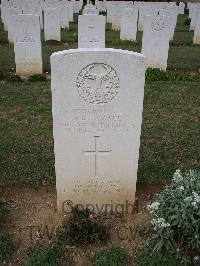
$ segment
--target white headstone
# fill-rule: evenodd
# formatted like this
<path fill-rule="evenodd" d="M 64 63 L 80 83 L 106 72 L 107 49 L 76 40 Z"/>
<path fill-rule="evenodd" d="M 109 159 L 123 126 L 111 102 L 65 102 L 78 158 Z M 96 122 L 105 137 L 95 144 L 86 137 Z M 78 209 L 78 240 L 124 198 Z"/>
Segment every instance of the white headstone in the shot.
<path fill-rule="evenodd" d="M 43 7 L 44 9 L 49 8 L 56 8 L 61 4 L 56 0 L 45 0 L 43 3 Z"/>
<path fill-rule="evenodd" d="M 60 12 L 60 8 L 45 8 L 44 13 L 44 29 L 45 41 L 50 40 L 54 40 L 61 41 L 61 25 Z"/>
<path fill-rule="evenodd" d="M 197 9 L 196 8 L 192 8 L 191 14 L 190 17 L 191 18 L 190 25 L 190 31 L 193 31 L 195 27 L 196 21 Z"/>
<path fill-rule="evenodd" d="M 121 21 L 122 9 L 120 4 L 118 3 L 117 2 L 114 6 L 114 3 L 111 10 L 111 14 L 112 30 L 116 31 L 120 31 Z"/>
<path fill-rule="evenodd" d="M 40 25 L 42 30 L 43 28 L 43 16 L 41 2 L 37 0 L 31 1 L 23 0 L 25 1 L 22 1 L 20 6 L 21 6 L 23 13 L 24 14 L 40 15 L 39 16 L 40 20 Z"/>
<path fill-rule="evenodd" d="M 138 31 L 143 31 L 143 28 L 146 14 L 147 15 L 151 15 L 151 8 L 147 6 L 141 6 L 139 7 L 139 11 L 138 26 Z"/>
<path fill-rule="evenodd" d="M 73 22 L 74 21 L 73 16 L 73 1 L 69 1 L 67 2 L 69 6 L 69 22 Z"/>
<path fill-rule="evenodd" d="M 5 15 L 5 20 L 4 20 L 7 26 L 6 27 L 8 31 L 8 39 L 9 43 L 14 43 L 13 34 L 14 28 L 15 30 L 14 24 L 15 24 L 13 20 L 13 16 L 19 14 L 21 14 L 21 10 L 18 8 L 13 7 L 9 7 L 8 9 L 7 7 L 6 17 Z"/>
<path fill-rule="evenodd" d="M 182 2 L 180 2 L 179 5 L 179 14 L 184 14 L 185 6 L 186 5 Z"/>
<path fill-rule="evenodd" d="M 2 6 L 1 9 L 1 15 L 2 21 L 4 25 L 4 31 L 8 31 L 8 26 L 7 23 L 9 22 L 7 22 L 9 14 L 9 7 L 5 6 Z"/>
<path fill-rule="evenodd" d="M 100 11 L 98 12 L 106 12 L 106 8 L 105 1 L 101 1 L 97 0 L 96 2 L 95 0 L 95 5 L 96 5 L 98 10 Z"/>
<path fill-rule="evenodd" d="M 200 6 L 196 4 L 195 5 L 192 12 L 190 25 L 190 29 L 191 31 L 195 29 L 196 22 L 198 13 L 200 9 Z"/>
<path fill-rule="evenodd" d="M 132 8 L 125 8 L 122 14 L 121 20 L 121 24 L 120 39 L 123 40 L 130 40 L 134 41 L 136 40 L 137 28 L 138 10 L 138 8 L 136 7 Z"/>
<path fill-rule="evenodd" d="M 192 18 L 192 14 L 194 6 L 194 3 L 187 3 L 187 6 L 189 10 L 189 18 L 191 19 Z"/>
<path fill-rule="evenodd" d="M 83 3 L 81 2 L 83 1 L 79 1 L 73 0 L 73 12 L 75 13 L 79 13 L 82 8 Z"/>
<path fill-rule="evenodd" d="M 200 11 L 199 9 L 196 21 L 196 23 L 194 31 L 193 43 L 196 44 L 200 44 Z"/>
<path fill-rule="evenodd" d="M 33 15 L 15 15 L 14 20 L 15 30 L 13 31 L 14 39 L 15 62 L 16 64 L 16 73 L 20 75 L 25 75 L 38 74 L 42 73 L 42 57 L 41 46 L 40 29 L 39 16 Z"/>
<path fill-rule="evenodd" d="M 167 63 L 169 46 L 169 37 L 170 33 L 169 22 L 168 17 L 160 15 L 155 15 L 157 16 L 146 16 L 144 25 L 142 43 L 142 54 L 146 55 L 148 67 L 164 69 L 164 71 L 167 67 Z"/>
<path fill-rule="evenodd" d="M 105 204 L 113 204 L 114 208 L 118 204 L 134 203 L 137 175 L 143 105 L 144 85 L 145 80 L 146 60 L 141 54 L 121 50 L 109 49 L 77 49 L 54 53 L 51 57 L 53 121 L 55 161 L 58 209 L 62 211 L 63 202 L 70 201 L 74 204 L 93 204 L 97 213 L 99 208 L 105 211 Z"/>
<path fill-rule="evenodd" d="M 168 22 L 170 34 L 170 40 L 173 40 L 174 35 L 177 22 L 178 14 L 178 7 L 176 6 L 169 6 L 168 8 L 160 10 L 160 15 L 163 15 L 168 17 Z"/>
<path fill-rule="evenodd" d="M 69 5 L 67 4 L 65 4 L 61 6 L 60 9 L 61 24 L 61 28 L 65 29 L 65 28 L 69 29 Z"/>
<path fill-rule="evenodd" d="M 99 15 L 99 10 L 96 8 L 97 7 L 91 4 L 88 4 L 88 6 L 87 4 L 83 10 L 83 15 Z"/>
<path fill-rule="evenodd" d="M 8 0 L 1 0 L 1 7 L 8 5 Z"/>
<path fill-rule="evenodd" d="M 107 14 L 107 23 L 112 23 L 112 9 L 113 1 L 108 1 L 104 4 L 106 4 Z"/>
<path fill-rule="evenodd" d="M 78 47 L 81 48 L 105 48 L 105 34 L 106 20 L 105 16 L 93 15 L 80 15 L 78 18 Z"/>

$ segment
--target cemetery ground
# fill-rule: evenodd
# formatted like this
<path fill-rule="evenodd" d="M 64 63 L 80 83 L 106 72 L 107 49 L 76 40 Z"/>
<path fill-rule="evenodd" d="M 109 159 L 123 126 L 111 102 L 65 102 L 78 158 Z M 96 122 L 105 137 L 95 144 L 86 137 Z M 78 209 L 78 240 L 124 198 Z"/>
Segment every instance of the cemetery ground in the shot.
<path fill-rule="evenodd" d="M 51 41 L 42 43 L 44 72 L 49 80 L 33 82 L 28 81 L 14 82 L 8 81 L 6 77 L 14 73 L 14 53 L 13 46 L 8 44 L 7 33 L 3 31 L 3 24 L 0 25 L 0 75 L 2 79 L 0 83 L 0 138 L 1 142 L 0 157 L 0 174 L 4 184 L 4 192 L 2 197 L 11 207 L 11 213 L 6 219 L 2 229 L 12 238 L 15 247 L 15 251 L 10 265 L 19 265 L 26 259 L 28 247 L 32 244 L 49 243 L 55 229 L 61 222 L 58 218 L 56 211 L 56 199 L 51 105 L 50 72 L 50 56 L 52 52 L 73 48 L 77 48 L 77 16 L 75 22 L 71 23 L 69 32 L 62 31 L 62 43 Z M 131 217 L 100 217 L 100 223 L 108 225 L 111 229 L 111 237 L 107 244 L 90 244 L 77 247 L 70 245 L 66 247 L 67 263 L 78 265 L 88 265 L 92 264 L 91 258 L 96 252 L 117 246 L 125 249 L 128 255 L 126 265 L 136 265 L 136 254 L 140 247 L 141 242 L 146 238 L 148 228 L 142 231 L 141 227 L 148 219 L 148 213 L 145 207 L 152 199 L 155 193 L 162 190 L 165 185 L 170 182 L 172 176 L 176 169 L 186 170 L 199 168 L 199 106 L 200 98 L 199 94 L 200 80 L 199 76 L 200 60 L 200 47 L 192 43 L 193 32 L 189 32 L 189 26 L 183 25 L 188 15 L 179 15 L 177 26 L 174 39 L 170 44 L 168 63 L 169 77 L 160 72 L 150 72 L 146 77 L 144 107 L 138 176 L 137 195 L 137 205 L 136 212 Z M 118 48 L 140 52 L 142 33 L 138 34 L 136 42 L 120 41 L 118 32 L 110 31 L 110 25 L 107 25 L 106 38 L 106 47 Z"/>

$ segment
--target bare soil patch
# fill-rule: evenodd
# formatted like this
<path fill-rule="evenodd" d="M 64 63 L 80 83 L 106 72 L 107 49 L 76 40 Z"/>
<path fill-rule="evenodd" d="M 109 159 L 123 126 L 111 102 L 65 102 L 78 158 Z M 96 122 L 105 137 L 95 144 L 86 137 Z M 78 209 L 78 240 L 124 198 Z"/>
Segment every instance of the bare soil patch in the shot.
<path fill-rule="evenodd" d="M 56 190 L 54 186 L 45 186 L 47 185 L 38 188 L 10 186 L 6 188 L 2 199 L 7 202 L 12 208 L 11 214 L 7 217 L 3 223 L 3 229 L 11 238 L 16 248 L 16 250 L 13 261 L 6 265 L 14 266 L 21 265 L 24 260 L 25 262 L 28 247 L 37 243 L 47 243 L 51 241 L 52 237 L 56 230 L 61 224 L 61 219 L 58 214 L 56 208 Z M 103 250 L 115 246 L 119 246 L 125 249 L 129 256 L 127 265 L 135 265 L 135 256 L 140 246 L 142 241 L 145 237 L 145 232 L 147 228 L 141 226 L 148 220 L 148 214 L 146 210 L 147 203 L 151 201 L 155 193 L 163 190 L 164 184 L 157 184 L 137 183 L 136 210 L 134 214 L 127 216 L 119 217 L 112 215 L 101 217 L 103 223 L 109 225 L 111 232 L 111 237 L 109 243 L 105 245 L 93 245 L 79 248 L 70 246 L 66 247 L 67 252 L 69 252 L 72 263 L 79 266 L 91 265 L 91 256 L 97 251 Z"/>

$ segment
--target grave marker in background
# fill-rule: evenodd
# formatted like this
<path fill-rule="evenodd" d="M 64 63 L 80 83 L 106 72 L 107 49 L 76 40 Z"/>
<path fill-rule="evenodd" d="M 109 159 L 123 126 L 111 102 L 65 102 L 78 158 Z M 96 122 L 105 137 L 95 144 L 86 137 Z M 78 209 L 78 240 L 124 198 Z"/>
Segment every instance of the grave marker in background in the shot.
<path fill-rule="evenodd" d="M 105 16 L 93 15 L 80 15 L 78 18 L 78 47 L 81 48 L 105 48 L 105 34 L 106 20 Z"/>
<path fill-rule="evenodd" d="M 122 15 L 121 19 L 121 23 L 120 38 L 122 40 L 129 40 L 134 41 L 136 40 L 137 30 L 138 9 L 137 7 L 136 7 L 134 8 L 125 8 Z"/>
<path fill-rule="evenodd" d="M 61 41 L 61 24 L 60 13 L 60 9 L 58 8 L 45 8 L 44 13 L 44 29 L 45 41 L 50 40 L 54 40 Z"/>
<path fill-rule="evenodd" d="M 140 52 L 146 56 L 147 60 L 148 67 L 156 68 L 160 68 L 161 69 L 166 70 L 167 66 L 168 53 L 169 47 L 169 41 L 170 33 L 169 20 L 167 16 L 157 15 L 155 16 L 146 16 L 144 25 L 142 43 L 142 51 Z"/>
<path fill-rule="evenodd" d="M 16 69 L 16 73 L 20 75 L 25 75 L 38 74 L 42 73 L 42 53 L 41 48 L 40 27 L 39 16 L 33 15 L 15 15 L 14 18 L 15 27 L 14 34 L 14 43 L 15 57 Z"/>

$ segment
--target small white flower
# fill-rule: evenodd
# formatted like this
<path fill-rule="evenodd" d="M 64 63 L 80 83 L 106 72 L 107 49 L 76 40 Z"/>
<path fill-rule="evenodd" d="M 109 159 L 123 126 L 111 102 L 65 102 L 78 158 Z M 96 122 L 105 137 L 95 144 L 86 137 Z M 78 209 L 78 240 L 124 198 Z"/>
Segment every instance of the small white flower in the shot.
<path fill-rule="evenodd" d="M 148 205 L 147 204 L 147 209 L 148 209 L 150 213 L 152 213 L 157 210 L 158 210 L 158 209 L 160 205 L 160 203 L 158 202 L 154 202 L 152 203 Z"/>
<path fill-rule="evenodd" d="M 194 201 L 197 203 L 200 203 L 200 196 L 197 194 L 199 193 L 193 192 L 192 193 L 194 197 Z"/>
<path fill-rule="evenodd" d="M 167 222 L 166 222 L 164 218 L 156 218 L 158 219 L 153 219 L 151 222 L 151 223 L 154 227 L 154 230 L 157 230 L 162 229 L 168 227 L 170 227 L 170 224 Z"/>
<path fill-rule="evenodd" d="M 181 176 L 181 172 L 178 168 L 178 170 L 176 170 L 173 176 L 173 181 L 178 182 L 182 181 L 183 179 L 182 174 Z"/>
<path fill-rule="evenodd" d="M 195 201 L 190 204 L 194 207 L 197 207 L 197 203 Z"/>
<path fill-rule="evenodd" d="M 184 189 L 184 188 L 185 187 L 181 186 L 177 188 L 181 191 L 185 190 Z"/>
<path fill-rule="evenodd" d="M 185 203 L 189 203 L 188 204 L 192 202 L 193 200 L 191 196 L 190 196 L 188 197 L 187 197 L 184 199 Z"/>

